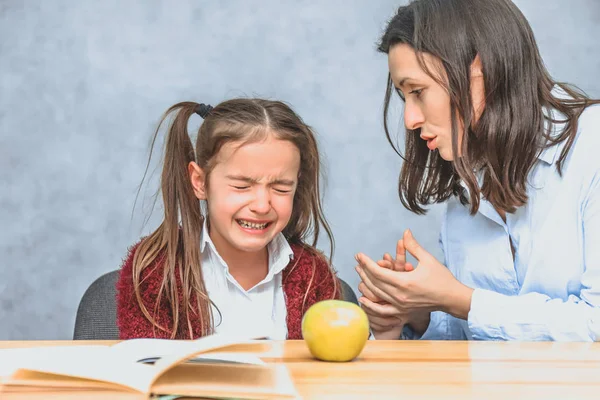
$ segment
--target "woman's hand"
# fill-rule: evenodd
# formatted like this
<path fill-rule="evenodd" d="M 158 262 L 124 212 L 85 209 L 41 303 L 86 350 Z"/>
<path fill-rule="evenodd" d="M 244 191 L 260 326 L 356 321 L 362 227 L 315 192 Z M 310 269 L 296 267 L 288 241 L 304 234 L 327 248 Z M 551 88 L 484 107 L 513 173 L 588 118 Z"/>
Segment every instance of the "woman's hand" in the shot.
<path fill-rule="evenodd" d="M 409 320 L 409 316 L 404 315 L 389 303 L 381 300 L 370 291 L 362 281 L 358 288 L 363 295 L 359 300 L 363 309 L 368 315 L 371 330 L 375 338 L 379 340 L 394 339 L 399 339 L 405 324 Z M 377 266 L 397 271 L 412 271 L 414 268 L 411 263 L 406 263 L 406 254 L 402 238 L 397 243 L 395 260 L 389 253 L 384 254 L 383 259 L 377 262 Z"/>
<path fill-rule="evenodd" d="M 388 303 L 395 308 L 395 315 L 404 318 L 404 324 L 409 320 L 411 315 L 418 315 L 420 320 L 424 320 L 423 315 L 432 311 L 443 311 L 458 318 L 467 319 L 473 290 L 456 280 L 449 270 L 418 244 L 408 229 L 403 235 L 403 247 L 418 260 L 417 268 L 411 271 L 406 271 L 383 268 L 364 254 L 359 253 L 356 258 L 360 265 L 355 268 L 361 277 L 364 290 L 369 292 L 368 301 L 374 298 Z M 371 310 L 379 315 L 387 312 L 389 317 L 392 313 L 390 309 L 384 310 L 375 306 Z"/>
<path fill-rule="evenodd" d="M 406 250 L 403 243 L 403 239 L 399 239 L 397 243 L 396 252 L 396 258 L 392 258 L 392 257 L 389 253 L 385 253 L 382 260 L 377 261 L 377 264 L 381 267 L 397 271 L 410 271 L 414 270 L 414 266 L 410 263 L 406 263 Z M 367 297 L 374 302 L 381 302 L 382 300 L 377 297 L 371 292 L 367 288 L 362 281 L 359 285 L 359 291 L 363 294 L 368 293 Z"/>
<path fill-rule="evenodd" d="M 359 300 L 369 319 L 371 330 L 375 338 L 379 340 L 399 339 L 402 333 L 404 325 L 408 324 L 416 334 L 422 335 L 428 328 L 430 321 L 430 312 L 413 312 L 407 314 L 389 303 L 379 299 L 361 282 L 358 288 L 363 295 Z M 381 267 L 391 269 L 393 268 L 387 260 L 381 260 L 376 263 Z M 406 263 L 405 270 L 411 272 L 414 268 L 410 263 Z"/>

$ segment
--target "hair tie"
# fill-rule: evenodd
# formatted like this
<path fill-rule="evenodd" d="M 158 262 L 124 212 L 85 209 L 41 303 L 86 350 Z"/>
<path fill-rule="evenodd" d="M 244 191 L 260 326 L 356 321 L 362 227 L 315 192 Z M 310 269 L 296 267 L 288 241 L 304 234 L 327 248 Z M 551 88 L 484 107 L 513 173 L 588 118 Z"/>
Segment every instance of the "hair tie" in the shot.
<path fill-rule="evenodd" d="M 211 105 L 207 105 L 203 103 L 200 103 L 195 107 L 194 112 L 199 115 L 204 119 L 206 119 L 206 118 L 213 108 Z"/>

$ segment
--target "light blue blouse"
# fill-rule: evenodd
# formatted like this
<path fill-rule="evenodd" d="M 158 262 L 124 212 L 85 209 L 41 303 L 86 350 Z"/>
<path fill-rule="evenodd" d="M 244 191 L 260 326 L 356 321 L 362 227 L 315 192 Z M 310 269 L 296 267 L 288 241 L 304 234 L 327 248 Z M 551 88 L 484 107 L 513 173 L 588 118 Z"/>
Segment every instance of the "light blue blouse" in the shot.
<path fill-rule="evenodd" d="M 565 161 L 562 178 L 557 172 L 556 163 L 566 142 L 550 147 L 541 153 L 529 177 L 528 203 L 512 214 L 506 214 L 506 224 L 490 203 L 482 198 L 477 215 L 469 216 L 469 209 L 454 198 L 447 202 L 442 224 L 440 243 L 444 253 L 445 264 L 459 281 L 474 289 L 468 320 L 460 320 L 442 312 L 432 313 L 430 326 L 421 339 L 530 340 L 591 341 L 600 337 L 600 105 L 587 108 L 580 117 L 577 137 Z M 511 250 L 511 240 L 515 250 L 514 261 Z M 554 132 L 563 127 L 556 124 Z"/>

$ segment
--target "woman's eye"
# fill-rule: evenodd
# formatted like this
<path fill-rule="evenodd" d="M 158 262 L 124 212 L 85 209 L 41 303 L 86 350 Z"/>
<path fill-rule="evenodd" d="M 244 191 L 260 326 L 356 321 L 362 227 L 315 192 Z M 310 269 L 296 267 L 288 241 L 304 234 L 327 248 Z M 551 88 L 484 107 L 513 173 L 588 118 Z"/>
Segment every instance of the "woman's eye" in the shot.
<path fill-rule="evenodd" d="M 291 191 L 292 190 L 282 189 L 273 189 L 277 192 L 283 194 L 290 193 Z"/>
<path fill-rule="evenodd" d="M 248 186 L 232 186 L 236 189 L 241 190 L 247 189 L 250 187 Z"/>
<path fill-rule="evenodd" d="M 417 89 L 410 91 L 409 94 L 416 94 L 418 98 L 419 96 L 420 98 L 421 92 L 422 94 L 423 89 Z"/>
<path fill-rule="evenodd" d="M 401 90 L 397 88 L 395 88 L 395 89 L 397 93 L 403 102 L 404 100 L 405 102 L 405 98 Z"/>

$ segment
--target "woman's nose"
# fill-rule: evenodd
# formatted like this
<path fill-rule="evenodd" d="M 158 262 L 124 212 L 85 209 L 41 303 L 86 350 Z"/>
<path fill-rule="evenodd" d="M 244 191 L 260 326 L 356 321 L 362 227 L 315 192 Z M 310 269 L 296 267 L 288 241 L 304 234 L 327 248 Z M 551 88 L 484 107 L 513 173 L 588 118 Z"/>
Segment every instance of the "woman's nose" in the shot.
<path fill-rule="evenodd" d="M 419 106 L 415 105 L 411 100 L 407 100 L 405 104 L 404 111 L 404 121 L 406 129 L 413 130 L 420 128 L 424 122 L 424 116 Z"/>

